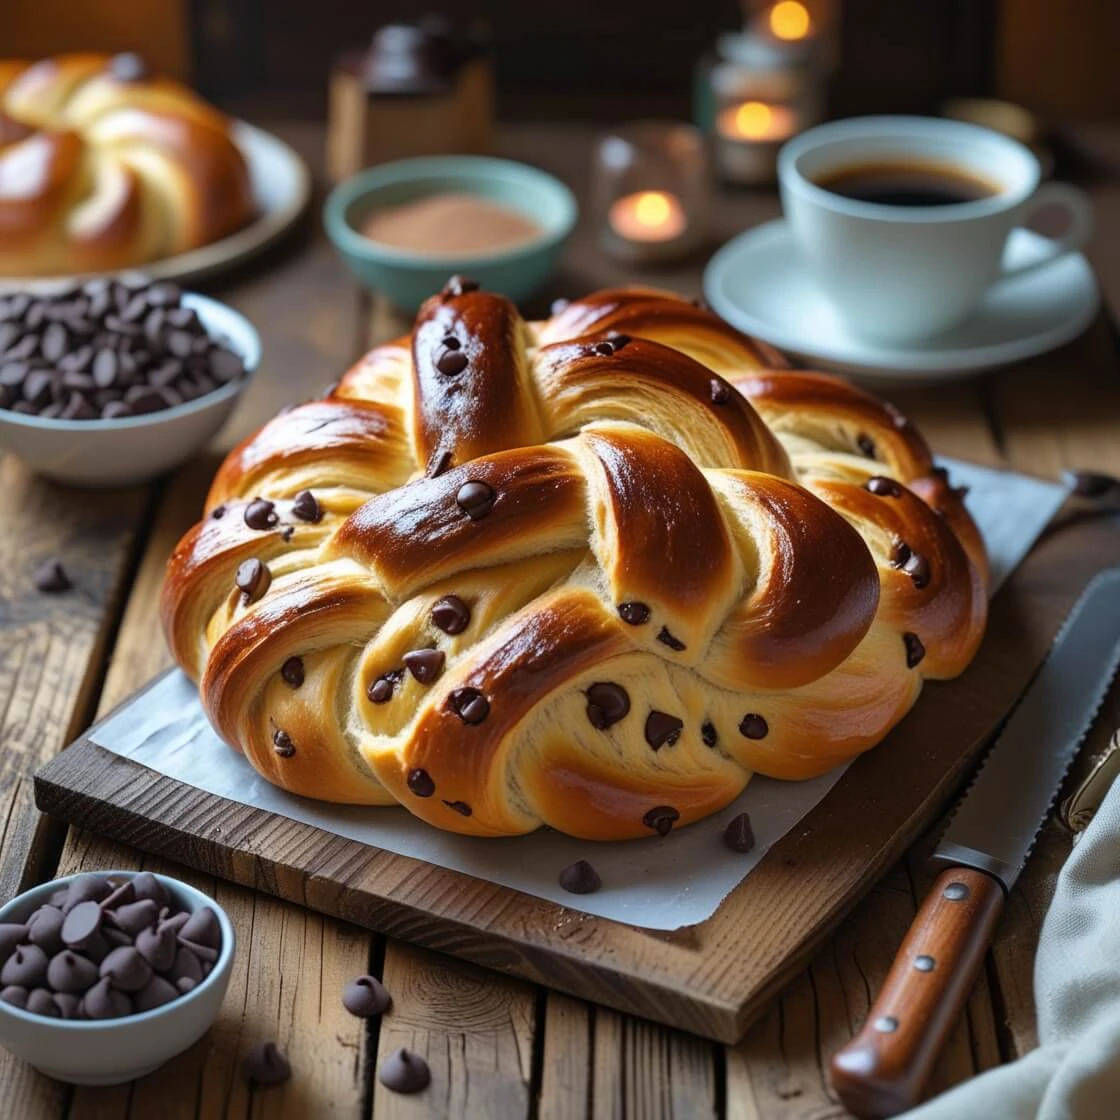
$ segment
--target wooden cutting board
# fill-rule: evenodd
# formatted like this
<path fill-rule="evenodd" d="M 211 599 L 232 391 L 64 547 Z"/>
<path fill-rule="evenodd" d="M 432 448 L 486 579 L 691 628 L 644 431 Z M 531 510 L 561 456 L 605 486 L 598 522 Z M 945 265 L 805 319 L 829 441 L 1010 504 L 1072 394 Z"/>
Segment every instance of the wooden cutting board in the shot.
<path fill-rule="evenodd" d="M 735 1042 L 852 906 L 940 813 L 1044 657 L 1062 620 L 1093 573 L 1120 560 L 1120 515 L 1067 520 L 1046 535 L 994 600 L 988 634 L 971 668 L 957 681 L 928 684 L 915 708 L 884 743 L 855 762 L 830 794 L 777 845 L 706 923 L 667 934 L 629 927 L 368 846 L 203 792 L 156 773 L 81 738 L 35 775 L 38 807 L 67 821 L 357 924 L 727 1043 Z"/>

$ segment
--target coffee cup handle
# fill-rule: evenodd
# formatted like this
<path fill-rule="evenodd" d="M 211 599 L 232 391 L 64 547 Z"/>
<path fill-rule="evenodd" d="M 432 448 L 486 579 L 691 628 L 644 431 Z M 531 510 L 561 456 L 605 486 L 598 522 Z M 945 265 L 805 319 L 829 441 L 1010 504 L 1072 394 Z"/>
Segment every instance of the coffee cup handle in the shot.
<path fill-rule="evenodd" d="M 1064 210 L 1069 218 L 1069 227 L 1063 235 L 1057 238 L 1047 238 L 1051 246 L 1044 255 L 1036 259 L 1014 267 L 1002 266 L 1002 279 L 1015 278 L 1048 266 L 1060 257 L 1079 250 L 1090 237 L 1093 227 L 1093 214 L 1092 205 L 1087 195 L 1075 186 L 1059 182 L 1048 182 L 1039 187 L 1027 204 L 1023 219 L 1044 206 L 1055 205 Z"/>

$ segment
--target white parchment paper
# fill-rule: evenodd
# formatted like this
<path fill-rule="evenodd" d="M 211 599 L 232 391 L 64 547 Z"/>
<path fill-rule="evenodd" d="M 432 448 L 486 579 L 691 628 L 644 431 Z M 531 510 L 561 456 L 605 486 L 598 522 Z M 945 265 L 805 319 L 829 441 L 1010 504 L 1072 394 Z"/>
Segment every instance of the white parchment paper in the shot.
<path fill-rule="evenodd" d="M 663 837 L 608 844 L 582 841 L 544 830 L 519 838 L 479 839 L 440 832 L 399 808 L 369 808 L 336 806 L 290 795 L 261 779 L 245 759 L 220 741 L 205 718 L 194 686 L 178 671 L 163 678 L 90 733 L 94 743 L 170 777 L 228 799 L 270 811 L 344 837 L 461 872 L 592 914 L 651 929 L 670 930 L 704 921 L 779 839 L 824 798 L 841 776 L 843 768 L 808 782 L 793 783 L 754 777 L 738 800 L 724 811 Z M 947 460 L 953 483 L 969 485 L 968 505 L 984 535 L 992 561 L 994 591 L 1024 556 L 1067 495 L 1063 486 Z M 574 896 L 558 887 L 557 874 L 579 858 L 589 859 L 604 881 L 597 894 Z M 748 855 L 730 853 L 721 842 L 727 821 L 743 810 L 749 812 L 757 844 Z"/>

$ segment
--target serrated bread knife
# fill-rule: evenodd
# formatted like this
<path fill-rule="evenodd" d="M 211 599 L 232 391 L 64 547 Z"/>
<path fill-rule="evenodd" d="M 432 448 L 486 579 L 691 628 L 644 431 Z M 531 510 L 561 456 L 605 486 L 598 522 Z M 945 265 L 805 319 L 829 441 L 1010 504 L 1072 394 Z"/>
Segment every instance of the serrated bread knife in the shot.
<path fill-rule="evenodd" d="M 832 1083 L 847 1109 L 862 1117 L 889 1117 L 916 1105 L 936 1057 L 962 1009 L 982 963 L 1007 893 L 1016 882 L 1068 769 L 1105 696 L 1120 661 L 1120 569 L 1110 568 L 1093 579 L 1066 619 L 1049 654 L 963 796 L 932 859 L 945 867 L 921 906 L 862 1029 L 831 1061 Z"/>

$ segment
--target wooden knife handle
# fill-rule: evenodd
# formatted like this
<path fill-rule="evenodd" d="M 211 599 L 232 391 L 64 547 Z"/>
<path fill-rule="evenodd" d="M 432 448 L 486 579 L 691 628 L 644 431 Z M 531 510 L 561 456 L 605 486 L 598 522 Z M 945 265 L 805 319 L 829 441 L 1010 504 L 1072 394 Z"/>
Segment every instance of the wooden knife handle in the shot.
<path fill-rule="evenodd" d="M 861 1117 L 890 1117 L 916 1105 L 940 1050 L 964 1006 L 985 955 L 1004 902 L 1003 885 L 991 875 L 969 868 L 955 867 L 940 874 L 916 916 L 860 1033 L 831 1059 L 832 1084 L 847 1109 Z"/>

